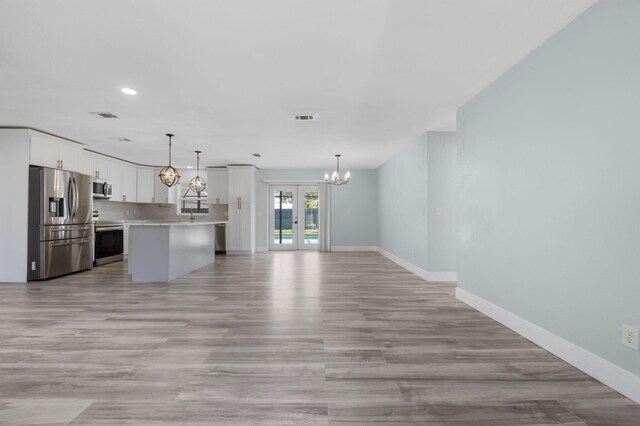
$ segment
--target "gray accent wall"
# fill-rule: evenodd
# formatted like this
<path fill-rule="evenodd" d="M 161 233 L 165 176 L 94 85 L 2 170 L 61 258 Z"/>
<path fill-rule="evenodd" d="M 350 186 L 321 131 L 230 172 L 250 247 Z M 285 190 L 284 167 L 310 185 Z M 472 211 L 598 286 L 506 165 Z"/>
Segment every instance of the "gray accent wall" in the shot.
<path fill-rule="evenodd" d="M 427 201 L 428 211 L 427 232 L 428 254 L 428 272 L 457 272 L 457 267 L 458 210 L 457 197 L 457 143 L 456 132 L 428 132 L 427 137 Z"/>
<path fill-rule="evenodd" d="M 427 132 L 378 168 L 378 216 L 379 220 L 378 245 L 381 249 L 422 270 L 431 281 L 431 275 L 436 279 L 454 279 L 457 268 L 457 140 L 455 132 Z M 442 213 L 438 216 L 435 209 L 440 209 Z"/>
<path fill-rule="evenodd" d="M 377 169 L 378 173 L 378 216 L 379 220 L 378 235 L 378 246 L 385 251 L 404 260 L 427 272 L 427 134 L 424 134 Z"/>
<path fill-rule="evenodd" d="M 635 374 L 640 376 L 640 353 L 621 346 L 621 323 L 640 327 L 640 65 L 640 2 L 633 0 L 600 1 L 554 36 L 463 107 L 458 113 L 460 206 L 459 219 L 459 287 L 519 316 Z"/>

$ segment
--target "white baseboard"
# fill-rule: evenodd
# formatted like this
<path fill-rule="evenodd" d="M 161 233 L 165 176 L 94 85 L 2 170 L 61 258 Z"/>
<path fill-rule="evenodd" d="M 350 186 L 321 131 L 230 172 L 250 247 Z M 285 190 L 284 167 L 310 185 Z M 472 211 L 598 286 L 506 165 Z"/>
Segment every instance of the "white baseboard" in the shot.
<path fill-rule="evenodd" d="M 337 251 L 335 252 L 346 251 L 377 251 L 377 247 L 375 246 L 332 246 L 330 251 Z"/>
<path fill-rule="evenodd" d="M 252 254 L 255 253 L 250 250 L 227 250 L 226 253 L 228 255 L 243 255 Z"/>
<path fill-rule="evenodd" d="M 632 400 L 640 404 L 640 377 L 542 328 L 492 303 L 461 288 L 456 288 L 456 298 L 509 328 L 601 382 Z"/>
<path fill-rule="evenodd" d="M 265 252 L 269 251 L 268 248 L 269 247 L 256 247 L 256 252 Z"/>
<path fill-rule="evenodd" d="M 457 272 L 427 272 L 427 281 L 434 282 L 457 282 Z"/>
<path fill-rule="evenodd" d="M 391 260 L 395 263 L 413 273 L 424 280 L 428 282 L 428 272 L 423 269 L 416 266 L 395 255 L 394 255 L 379 247 L 377 247 L 377 251 L 384 256 Z"/>

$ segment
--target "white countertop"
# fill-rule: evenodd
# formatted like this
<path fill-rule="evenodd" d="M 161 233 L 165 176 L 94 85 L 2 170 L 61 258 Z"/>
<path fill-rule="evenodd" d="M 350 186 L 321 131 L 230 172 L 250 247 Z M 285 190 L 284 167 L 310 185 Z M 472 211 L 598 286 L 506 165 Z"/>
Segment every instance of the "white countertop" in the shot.
<path fill-rule="evenodd" d="M 155 221 L 152 220 L 148 221 L 122 221 L 131 226 L 184 226 L 207 225 L 225 224 L 229 222 L 227 221 L 170 221 Z"/>

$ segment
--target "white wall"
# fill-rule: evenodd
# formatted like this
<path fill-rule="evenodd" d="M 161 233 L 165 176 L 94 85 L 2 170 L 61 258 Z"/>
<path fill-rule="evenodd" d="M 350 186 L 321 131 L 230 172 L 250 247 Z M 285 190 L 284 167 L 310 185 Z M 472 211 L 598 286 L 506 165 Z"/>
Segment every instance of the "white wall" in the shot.
<path fill-rule="evenodd" d="M 640 73 L 640 2 L 628 0 L 599 2 L 558 33 L 461 109 L 458 116 L 460 187 L 459 287 L 567 342 L 603 361 L 596 365 L 608 374 L 618 366 L 634 375 L 640 385 L 640 353 L 621 346 L 621 325 L 625 323 L 640 328 Z M 637 397 L 640 401 L 640 386 L 636 386 Z"/>
<path fill-rule="evenodd" d="M 3 239 L 0 243 L 0 282 L 26 282 L 27 274 L 27 245 L 28 221 L 27 217 L 28 207 L 29 152 L 30 140 L 28 130 L 22 130 L 0 129 L 0 156 L 2 163 L 4 180 L 0 187 L 0 235 Z"/>

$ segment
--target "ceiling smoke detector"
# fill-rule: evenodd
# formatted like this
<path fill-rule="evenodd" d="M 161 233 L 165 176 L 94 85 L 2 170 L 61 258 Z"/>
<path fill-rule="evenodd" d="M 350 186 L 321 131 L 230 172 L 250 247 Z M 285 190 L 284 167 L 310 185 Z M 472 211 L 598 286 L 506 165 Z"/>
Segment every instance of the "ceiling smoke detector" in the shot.
<path fill-rule="evenodd" d="M 90 112 L 90 114 L 100 118 L 118 118 L 117 116 L 111 113 L 107 112 Z"/>
<path fill-rule="evenodd" d="M 118 142 L 131 142 L 132 140 L 128 138 L 122 137 L 111 137 L 108 139 Z"/>
<path fill-rule="evenodd" d="M 305 115 L 295 115 L 295 119 L 299 121 L 311 121 L 315 120 L 315 116 L 312 114 L 309 114 Z"/>

